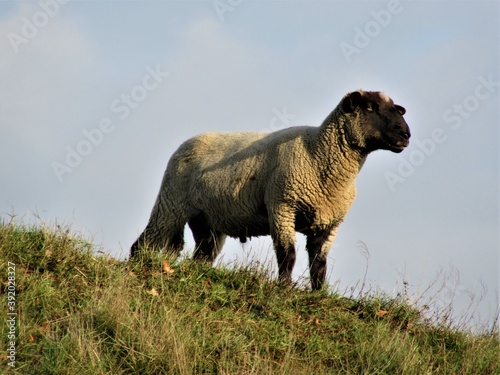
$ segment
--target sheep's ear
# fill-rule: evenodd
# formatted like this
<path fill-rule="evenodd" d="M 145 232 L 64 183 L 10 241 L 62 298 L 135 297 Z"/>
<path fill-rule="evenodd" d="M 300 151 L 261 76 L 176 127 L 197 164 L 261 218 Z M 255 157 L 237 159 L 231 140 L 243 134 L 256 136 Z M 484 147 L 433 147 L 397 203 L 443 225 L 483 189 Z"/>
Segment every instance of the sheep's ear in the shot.
<path fill-rule="evenodd" d="M 361 105 L 364 101 L 364 99 L 362 93 L 358 91 L 348 93 L 343 100 L 342 107 L 345 113 L 350 113 L 354 112 L 357 107 L 361 106 Z"/>
<path fill-rule="evenodd" d="M 395 107 L 400 114 L 403 115 L 406 113 L 406 109 L 403 107 L 399 105 L 395 105 Z"/>

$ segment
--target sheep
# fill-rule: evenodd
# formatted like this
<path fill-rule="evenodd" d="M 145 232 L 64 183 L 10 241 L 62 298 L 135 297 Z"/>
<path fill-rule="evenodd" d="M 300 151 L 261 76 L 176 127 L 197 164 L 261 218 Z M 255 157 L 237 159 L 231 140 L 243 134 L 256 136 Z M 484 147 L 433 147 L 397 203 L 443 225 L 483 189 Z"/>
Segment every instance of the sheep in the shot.
<path fill-rule="evenodd" d="M 311 286 L 313 290 L 322 289 L 325 280 L 327 255 L 341 223 L 353 202 L 356 193 L 355 180 L 369 153 L 382 148 L 399 154 L 409 144 L 410 130 L 403 116 L 407 111 L 382 92 L 358 90 L 347 94 L 319 127 L 301 126 L 287 128 L 271 133 L 248 132 L 204 133 L 185 141 L 172 156 L 165 171 L 159 192 L 147 226 L 131 248 L 131 258 L 144 246 L 167 250 L 178 255 L 184 246 L 184 225 L 188 223 L 195 241 L 194 258 L 212 263 L 218 255 L 228 235 L 244 242 L 250 237 L 270 235 L 276 253 L 280 280 L 289 283 L 296 258 L 295 249 L 295 235 L 298 231 L 306 236 L 306 249 L 308 253 Z"/>

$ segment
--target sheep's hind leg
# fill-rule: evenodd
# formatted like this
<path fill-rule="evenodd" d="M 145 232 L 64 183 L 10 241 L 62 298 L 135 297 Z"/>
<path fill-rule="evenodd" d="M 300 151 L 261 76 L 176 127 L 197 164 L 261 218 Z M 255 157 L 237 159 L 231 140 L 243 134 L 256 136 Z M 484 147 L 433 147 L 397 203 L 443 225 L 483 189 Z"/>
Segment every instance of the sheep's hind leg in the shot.
<path fill-rule="evenodd" d="M 334 240 L 337 232 L 337 227 L 331 229 L 319 232 L 312 235 L 308 235 L 307 238 L 306 248 L 309 256 L 309 262 L 311 286 L 313 290 L 319 290 L 323 287 L 326 277 L 326 273 L 327 255 Z"/>
<path fill-rule="evenodd" d="M 132 246 L 130 254 L 132 258 L 138 254 L 142 248 L 146 247 L 157 250 L 164 250 L 177 256 L 182 250 L 184 246 L 184 230 L 182 226 L 174 230 L 152 228 L 155 227 L 149 224 Z"/>
<path fill-rule="evenodd" d="M 142 247 L 147 247 L 156 250 L 164 250 L 177 256 L 182 250 L 184 246 L 184 228 L 186 221 L 178 214 L 172 210 L 173 204 L 165 199 L 162 193 L 160 193 L 154 206 L 147 225 L 145 229 L 136 241 L 131 248 L 131 257 L 135 257 Z"/>
<path fill-rule="evenodd" d="M 196 248 L 193 256 L 195 260 L 200 260 L 212 263 L 220 252 L 225 241 L 226 235 L 210 227 L 203 213 L 201 213 L 187 222 L 193 234 L 195 241 Z"/>

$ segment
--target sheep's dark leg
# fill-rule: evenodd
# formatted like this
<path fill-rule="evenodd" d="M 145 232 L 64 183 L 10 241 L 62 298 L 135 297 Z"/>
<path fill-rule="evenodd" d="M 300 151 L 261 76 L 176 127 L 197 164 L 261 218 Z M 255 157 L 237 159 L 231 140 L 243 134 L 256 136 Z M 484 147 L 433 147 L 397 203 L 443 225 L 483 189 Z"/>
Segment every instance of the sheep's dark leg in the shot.
<path fill-rule="evenodd" d="M 219 254 L 226 239 L 226 235 L 216 231 L 212 231 L 210 235 L 204 238 L 199 239 L 196 243 L 196 249 L 193 258 L 196 260 L 200 260 L 208 262 L 211 264 Z"/>
<path fill-rule="evenodd" d="M 286 246 L 279 244 L 275 245 L 277 256 L 278 265 L 279 273 L 279 279 L 284 282 L 290 284 L 292 279 L 291 277 L 296 258 L 295 248 L 294 245 Z"/>
<path fill-rule="evenodd" d="M 226 235 L 211 228 L 210 227 L 204 215 L 201 213 L 188 221 L 188 225 L 192 231 L 196 246 L 194 254 L 194 259 L 206 261 L 212 263 L 220 252 L 225 241 Z"/>
<path fill-rule="evenodd" d="M 273 242 L 274 248 L 276 252 L 279 272 L 279 279 L 284 282 L 291 283 L 291 277 L 296 258 L 295 247 L 295 233 L 294 216 L 287 207 L 281 207 L 281 209 L 275 210 L 270 216 L 273 218 L 271 228 L 271 235 Z"/>
<path fill-rule="evenodd" d="M 309 261 L 311 285 L 313 290 L 319 290 L 323 287 L 326 277 L 327 255 L 334 240 L 337 232 L 337 227 L 336 227 L 329 230 L 321 231 L 307 236 L 306 248 L 309 256 Z"/>

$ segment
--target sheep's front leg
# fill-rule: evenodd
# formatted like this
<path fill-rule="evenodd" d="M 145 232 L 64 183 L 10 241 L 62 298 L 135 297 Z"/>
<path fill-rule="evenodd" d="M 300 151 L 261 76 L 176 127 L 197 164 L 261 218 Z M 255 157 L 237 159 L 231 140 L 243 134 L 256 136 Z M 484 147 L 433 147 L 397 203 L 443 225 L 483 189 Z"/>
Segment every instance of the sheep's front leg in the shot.
<path fill-rule="evenodd" d="M 279 279 L 287 283 L 291 283 L 291 277 L 296 258 L 295 249 L 295 229 L 294 225 L 295 217 L 293 210 L 289 207 L 284 205 L 277 208 L 271 212 L 271 235 L 276 253 L 277 257 L 279 273 Z"/>
<path fill-rule="evenodd" d="M 323 286 L 326 276 L 326 270 L 327 256 L 336 235 L 338 226 L 327 230 L 323 230 L 307 236 L 306 248 L 308 252 L 311 284 L 313 290 L 320 290 Z"/>

